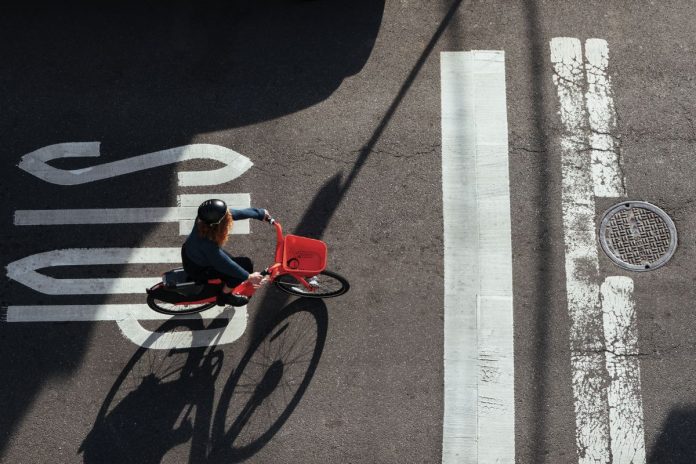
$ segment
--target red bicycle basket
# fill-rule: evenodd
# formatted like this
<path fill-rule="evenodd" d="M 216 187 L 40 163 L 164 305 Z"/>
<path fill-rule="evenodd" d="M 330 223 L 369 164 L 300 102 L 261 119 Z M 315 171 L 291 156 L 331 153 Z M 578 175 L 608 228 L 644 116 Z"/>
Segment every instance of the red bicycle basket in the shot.
<path fill-rule="evenodd" d="M 327 246 L 323 241 L 295 235 L 286 235 L 284 242 L 283 259 L 282 266 L 283 270 L 300 275 L 313 276 L 324 270 L 326 266 L 327 256 Z"/>

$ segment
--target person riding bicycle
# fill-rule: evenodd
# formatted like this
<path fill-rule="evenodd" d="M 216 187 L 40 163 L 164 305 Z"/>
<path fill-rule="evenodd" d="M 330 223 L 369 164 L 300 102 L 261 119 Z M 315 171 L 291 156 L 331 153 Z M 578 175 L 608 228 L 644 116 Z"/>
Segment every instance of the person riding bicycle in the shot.
<path fill-rule="evenodd" d="M 223 305 L 242 306 L 248 303 L 249 297 L 233 294 L 232 289 L 241 283 L 248 280 L 256 289 L 267 282 L 259 272 L 253 272 L 253 263 L 248 257 L 233 257 L 222 248 L 226 241 L 235 220 L 253 219 L 269 221 L 271 217 L 267 210 L 257 208 L 229 209 L 224 201 L 217 199 L 208 199 L 199 206 L 193 229 L 181 248 L 182 261 L 185 272 L 195 281 L 206 281 L 210 279 L 221 279 L 224 284 L 221 292 L 217 298 L 217 305 Z"/>

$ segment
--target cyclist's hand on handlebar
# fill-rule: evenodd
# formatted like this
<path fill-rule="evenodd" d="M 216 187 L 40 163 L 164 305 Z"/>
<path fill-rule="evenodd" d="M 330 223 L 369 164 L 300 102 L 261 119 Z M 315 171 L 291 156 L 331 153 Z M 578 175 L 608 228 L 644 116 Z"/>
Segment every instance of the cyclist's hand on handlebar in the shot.
<path fill-rule="evenodd" d="M 255 273 L 250 274 L 248 278 L 248 280 L 252 285 L 255 289 L 257 289 L 268 281 L 268 279 L 263 276 L 258 272 L 253 272 Z"/>

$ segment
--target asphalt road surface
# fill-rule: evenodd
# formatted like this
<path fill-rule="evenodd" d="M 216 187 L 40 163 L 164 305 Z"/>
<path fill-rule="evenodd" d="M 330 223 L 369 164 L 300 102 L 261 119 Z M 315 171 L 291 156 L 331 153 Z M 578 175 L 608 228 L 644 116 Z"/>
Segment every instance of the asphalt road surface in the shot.
<path fill-rule="evenodd" d="M 514 422 L 514 431 L 500 430 L 500 443 L 512 443 L 515 463 L 692 462 L 696 461 L 696 337 L 694 239 L 696 220 L 693 150 L 696 139 L 695 5 L 691 2 L 559 1 L 248 1 L 225 2 L 106 2 L 28 3 L 3 9 L 0 21 L 1 216 L 2 320 L 0 324 L 0 461 L 10 463 L 228 463 L 384 463 L 487 462 L 488 449 L 443 459 L 445 404 L 445 263 L 443 212 L 441 53 L 489 50 L 504 52 L 513 294 L 514 408 L 499 413 Z M 573 183 L 568 156 L 578 153 L 563 91 L 577 75 L 564 76 L 564 65 L 573 66 L 572 43 L 588 61 L 593 45 L 609 47 L 603 71 L 611 82 L 611 127 L 606 131 L 580 126 L 581 137 L 607 136 L 617 157 L 623 193 L 591 197 L 596 219 L 615 202 L 641 200 L 658 205 L 674 219 L 680 244 L 668 265 L 649 272 L 623 271 L 599 251 L 593 277 L 630 283 L 632 350 L 618 352 L 602 340 L 598 349 L 575 343 L 586 334 L 577 326 L 602 327 L 601 317 L 583 311 L 569 295 L 590 277 L 570 273 L 575 229 L 569 223 Z M 164 320 L 145 307 L 144 285 L 172 267 L 192 216 L 189 202 L 230 194 L 240 206 L 268 208 L 290 233 L 323 239 L 329 246 L 329 268 L 345 276 L 352 286 L 348 294 L 324 301 L 291 298 L 270 287 L 259 292 L 246 308 L 220 309 L 185 319 Z M 236 224 L 226 249 L 252 258 L 259 269 L 272 262 L 274 231 L 262 223 Z M 627 392 L 611 393 L 628 371 Z M 601 426 L 588 442 L 586 427 Z M 584 359 L 607 367 L 585 369 Z"/>

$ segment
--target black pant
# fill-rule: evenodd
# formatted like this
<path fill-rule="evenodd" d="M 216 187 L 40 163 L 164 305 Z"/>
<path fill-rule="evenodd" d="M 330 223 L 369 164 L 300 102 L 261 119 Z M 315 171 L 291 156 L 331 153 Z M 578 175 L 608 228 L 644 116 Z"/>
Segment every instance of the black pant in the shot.
<path fill-rule="evenodd" d="M 194 281 L 203 283 L 211 279 L 221 279 L 228 287 L 233 288 L 243 282 L 244 280 L 221 272 L 212 267 L 206 267 L 200 266 L 192 261 L 185 253 L 183 246 L 181 252 L 183 266 L 185 271 Z M 253 273 L 253 262 L 247 257 L 233 257 L 223 250 L 229 257 L 249 273 Z"/>

